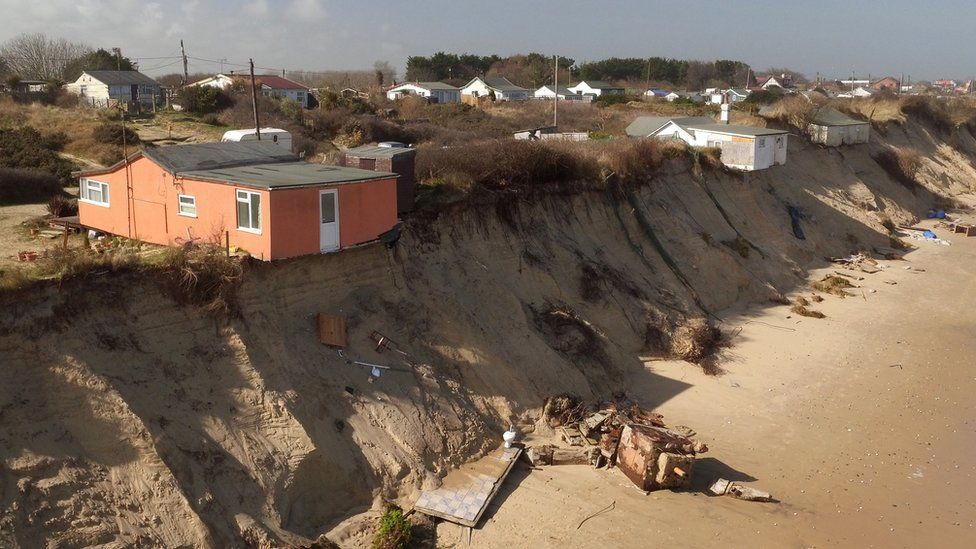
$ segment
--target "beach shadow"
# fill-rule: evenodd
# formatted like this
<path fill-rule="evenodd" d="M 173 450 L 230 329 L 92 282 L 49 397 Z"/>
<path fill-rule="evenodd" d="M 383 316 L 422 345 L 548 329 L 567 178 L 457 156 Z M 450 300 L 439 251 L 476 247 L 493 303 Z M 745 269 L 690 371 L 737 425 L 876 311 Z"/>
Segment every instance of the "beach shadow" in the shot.
<path fill-rule="evenodd" d="M 712 495 L 707 488 L 717 479 L 724 479 L 737 482 L 752 482 L 758 480 L 756 477 L 732 467 L 719 459 L 711 457 L 697 459 L 695 465 L 695 472 L 690 490 Z"/>
<path fill-rule="evenodd" d="M 481 528 L 485 524 L 492 519 L 495 514 L 505 503 L 510 496 L 518 489 L 521 484 L 532 472 L 532 467 L 520 459 L 514 466 L 502 483 L 498 491 L 488 505 L 484 513 L 475 528 Z"/>

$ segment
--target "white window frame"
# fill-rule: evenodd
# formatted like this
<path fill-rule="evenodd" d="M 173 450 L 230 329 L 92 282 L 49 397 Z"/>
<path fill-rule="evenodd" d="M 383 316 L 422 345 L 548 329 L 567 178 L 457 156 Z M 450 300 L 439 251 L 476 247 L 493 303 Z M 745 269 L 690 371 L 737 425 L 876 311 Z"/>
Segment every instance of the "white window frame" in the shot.
<path fill-rule="evenodd" d="M 776 138 L 777 149 L 783 149 L 785 140 L 782 136 Z"/>
<path fill-rule="evenodd" d="M 79 181 L 79 201 L 103 207 L 110 207 L 110 195 L 108 183 L 90 179 L 84 178 Z M 98 190 L 101 200 L 96 200 L 91 198 L 91 187 L 98 185 Z"/>
<path fill-rule="evenodd" d="M 177 208 L 178 215 L 186 217 L 197 218 L 197 209 L 196 198 L 192 195 L 178 194 L 178 210 Z M 184 211 L 185 205 L 188 209 L 192 207 L 192 211 Z"/>
<path fill-rule="evenodd" d="M 766 138 L 764 137 L 758 137 L 757 140 L 757 147 L 760 148 L 765 148 L 766 146 Z"/>
<path fill-rule="evenodd" d="M 237 230 L 244 232 L 248 232 L 254 234 L 262 234 L 262 228 L 263 222 L 260 209 L 261 205 L 261 193 L 243 189 L 236 189 L 236 204 L 246 203 L 248 206 L 248 213 L 247 220 L 249 224 L 253 217 L 254 197 L 258 197 L 258 227 L 254 228 L 249 226 L 241 226 L 241 221 L 238 208 L 235 208 L 235 214 L 237 218 Z"/>

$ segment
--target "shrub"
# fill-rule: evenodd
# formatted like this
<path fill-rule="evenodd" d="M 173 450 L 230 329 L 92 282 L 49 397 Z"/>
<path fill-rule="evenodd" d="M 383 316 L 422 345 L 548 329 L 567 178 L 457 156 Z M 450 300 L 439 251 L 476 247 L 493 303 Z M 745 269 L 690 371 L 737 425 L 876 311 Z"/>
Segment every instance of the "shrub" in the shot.
<path fill-rule="evenodd" d="M 93 138 L 100 143 L 119 145 L 123 145 L 123 142 L 128 145 L 138 144 L 140 140 L 137 134 L 130 128 L 121 123 L 117 123 L 106 121 L 95 127 L 92 132 Z"/>
<path fill-rule="evenodd" d="M 219 88 L 208 86 L 188 86 L 181 89 L 178 93 L 178 100 L 185 111 L 197 114 L 206 114 L 215 113 L 225 109 L 232 105 L 232 99 L 228 94 Z"/>
<path fill-rule="evenodd" d="M 908 96 L 902 101 L 901 110 L 906 114 L 930 125 L 939 132 L 943 134 L 948 134 L 952 131 L 954 124 L 948 108 L 945 102 L 937 98 L 921 96 Z"/>
<path fill-rule="evenodd" d="M 401 509 L 395 506 L 391 506 L 382 516 L 372 544 L 373 549 L 404 549 L 410 545 L 412 525 L 406 520 Z"/>
<path fill-rule="evenodd" d="M 768 105 L 774 103 L 783 97 L 784 93 L 781 88 L 773 87 L 771 89 L 752 92 L 741 102 L 748 104 Z"/>
<path fill-rule="evenodd" d="M 68 182 L 71 178 L 72 163 L 58 156 L 56 152 L 66 144 L 68 137 L 63 133 L 59 132 L 45 136 L 32 127 L 24 126 L 13 129 L 0 129 L 0 168 L 26 169 L 50 173 L 63 182 Z M 47 195 L 42 198 L 47 199 L 51 195 Z"/>
<path fill-rule="evenodd" d="M 62 192 L 62 182 L 55 176 L 45 171 L 9 168 L 0 168 L 0 204 L 36 203 L 48 200 L 55 196 L 60 196 Z"/>
<path fill-rule="evenodd" d="M 307 157 L 315 155 L 318 149 L 318 142 L 314 139 L 307 136 L 301 133 L 293 136 L 293 142 L 292 144 L 293 152 L 298 153 L 303 153 Z"/>
<path fill-rule="evenodd" d="M 77 201 L 69 198 L 60 193 L 55 195 L 48 201 L 47 208 L 48 213 L 54 217 L 61 217 L 77 215 L 78 213 L 78 205 Z"/>
<path fill-rule="evenodd" d="M 215 126 L 220 124 L 218 116 L 214 113 L 209 113 L 202 116 L 200 120 L 204 123 L 210 125 Z"/>
<path fill-rule="evenodd" d="M 85 248 L 64 248 L 57 246 L 47 250 L 46 255 L 36 262 L 36 275 L 42 278 L 53 278 L 59 280 L 64 280 L 104 270 L 115 271 L 120 271 L 132 269 L 138 265 L 138 257 L 134 248 L 128 247 L 121 248 L 100 254 L 96 254 Z"/>
<path fill-rule="evenodd" d="M 635 97 L 622 94 L 602 94 L 591 101 L 595 105 L 606 106 L 629 103 L 631 101 L 639 101 L 640 97 Z"/>
<path fill-rule="evenodd" d="M 423 147 L 417 151 L 416 172 L 420 180 L 434 180 L 445 177 L 457 178 L 466 177 L 472 184 L 493 190 L 547 183 L 566 183 L 574 181 L 596 179 L 599 174 L 599 168 L 593 159 L 583 157 L 572 150 L 531 141 L 499 140 L 449 148 Z"/>
<path fill-rule="evenodd" d="M 298 101 L 290 98 L 285 98 L 281 100 L 279 108 L 282 114 L 290 120 L 298 124 L 302 124 L 304 109 Z"/>
<path fill-rule="evenodd" d="M 811 117 L 817 106 L 802 96 L 795 95 L 781 99 L 770 106 L 763 116 L 767 118 L 774 119 L 798 129 L 805 133 L 810 122 Z"/>
<path fill-rule="evenodd" d="M 237 290 L 243 277 L 243 266 L 237 257 L 228 257 L 220 247 L 212 245 L 204 245 L 190 249 L 179 247 L 166 248 L 160 265 L 174 298 L 181 302 L 200 306 L 212 314 L 219 316 L 235 315 L 238 311 Z"/>

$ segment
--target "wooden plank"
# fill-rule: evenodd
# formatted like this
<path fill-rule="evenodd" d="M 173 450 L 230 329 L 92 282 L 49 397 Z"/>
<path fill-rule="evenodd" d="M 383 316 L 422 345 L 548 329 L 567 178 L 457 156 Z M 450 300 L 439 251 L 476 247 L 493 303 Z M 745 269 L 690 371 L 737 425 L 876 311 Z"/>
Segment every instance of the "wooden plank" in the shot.
<path fill-rule="evenodd" d="M 343 348 L 347 347 L 347 329 L 345 317 L 318 313 L 318 328 L 320 343 L 334 347 Z"/>

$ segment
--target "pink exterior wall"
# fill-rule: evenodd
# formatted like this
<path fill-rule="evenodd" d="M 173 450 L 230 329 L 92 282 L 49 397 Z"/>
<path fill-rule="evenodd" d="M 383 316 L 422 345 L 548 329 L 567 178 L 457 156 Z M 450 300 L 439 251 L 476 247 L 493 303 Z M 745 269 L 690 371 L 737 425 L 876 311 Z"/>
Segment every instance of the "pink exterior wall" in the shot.
<path fill-rule="evenodd" d="M 109 184 L 109 207 L 79 201 L 80 223 L 104 232 L 162 245 L 173 245 L 190 237 L 222 243 L 227 230 L 230 244 L 245 250 L 255 257 L 266 260 L 320 253 L 319 190 L 338 188 L 340 232 L 340 248 L 373 240 L 380 234 L 392 228 L 396 222 L 396 179 L 390 179 L 340 185 L 268 191 L 237 185 L 176 178 L 148 159 L 140 157 L 129 165 L 132 190 L 132 198 L 127 200 L 125 170 L 120 168 L 110 173 L 85 177 Z M 261 194 L 261 234 L 237 229 L 236 189 L 244 189 Z M 180 216 L 178 198 L 181 193 L 196 197 L 197 217 Z"/>
<path fill-rule="evenodd" d="M 272 237 L 272 259 L 276 259 L 316 253 L 320 251 L 320 229 L 319 194 L 321 190 L 334 189 L 338 190 L 339 234 L 341 248 L 375 240 L 382 233 L 391 229 L 397 223 L 396 178 L 337 185 L 272 191 L 271 216 L 274 226 Z"/>

